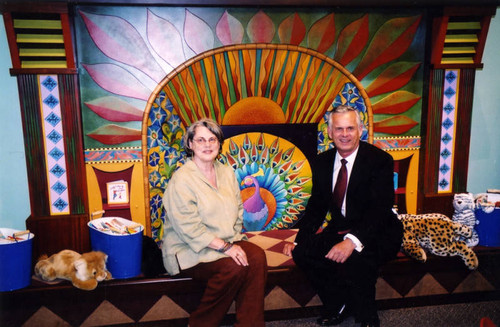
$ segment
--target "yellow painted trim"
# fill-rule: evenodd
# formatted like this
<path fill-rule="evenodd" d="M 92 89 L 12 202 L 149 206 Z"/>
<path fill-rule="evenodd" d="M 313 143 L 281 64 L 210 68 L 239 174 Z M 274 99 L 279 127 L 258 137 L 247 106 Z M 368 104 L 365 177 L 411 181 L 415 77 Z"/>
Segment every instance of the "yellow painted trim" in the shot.
<path fill-rule="evenodd" d="M 62 25 L 60 20 L 44 20 L 22 19 L 14 19 L 14 28 L 35 29 L 62 29 Z"/>
<path fill-rule="evenodd" d="M 443 52 L 443 54 L 462 54 L 460 53 L 467 54 L 475 54 L 476 52 L 476 51 L 475 47 L 470 46 L 472 47 L 462 46 L 464 47 L 444 47 Z"/>
<path fill-rule="evenodd" d="M 395 160 L 399 160 L 413 156 L 410 162 L 408 172 L 406 187 L 406 205 L 407 213 L 412 214 L 416 214 L 417 210 L 417 204 L 418 182 L 418 170 L 419 156 L 420 152 L 417 148 L 416 150 L 408 150 L 394 151 L 388 152 Z"/>
<path fill-rule="evenodd" d="M 66 61 L 22 61 L 21 63 L 21 67 L 24 68 L 67 68 L 67 64 Z"/>
<path fill-rule="evenodd" d="M 443 57 L 441 61 L 441 64 L 474 64 L 474 60 L 470 57 L 450 58 L 445 58 Z"/>
<path fill-rule="evenodd" d="M 63 44 L 64 42 L 63 35 L 61 34 L 17 34 L 16 41 L 16 42 L 21 43 L 59 43 Z"/>
<path fill-rule="evenodd" d="M 20 48 L 19 51 L 19 55 L 22 57 L 35 57 L 33 56 L 42 57 L 64 57 L 66 56 L 65 49 L 61 48 L 49 49 L 38 48 L 34 49 L 30 48 Z"/>
<path fill-rule="evenodd" d="M 481 28 L 480 22 L 476 21 L 471 21 L 473 22 L 448 22 L 447 30 L 480 30 Z"/>
<path fill-rule="evenodd" d="M 476 34 L 452 34 L 450 35 L 446 35 L 445 39 L 445 43 L 478 43 L 478 39 Z"/>

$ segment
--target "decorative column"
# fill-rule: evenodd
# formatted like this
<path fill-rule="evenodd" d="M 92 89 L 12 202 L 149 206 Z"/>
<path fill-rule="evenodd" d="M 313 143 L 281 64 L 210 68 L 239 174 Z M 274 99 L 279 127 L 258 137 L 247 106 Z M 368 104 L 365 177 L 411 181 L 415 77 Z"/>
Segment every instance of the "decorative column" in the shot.
<path fill-rule="evenodd" d="M 434 18 L 432 33 L 432 46 L 428 108 L 423 114 L 423 119 L 426 123 L 424 154 L 421 158 L 421 165 L 424 178 L 420 178 L 418 206 L 418 212 L 436 212 L 441 212 L 451 216 L 453 212 L 452 199 L 455 193 L 467 192 L 467 181 L 473 96 L 474 95 L 475 70 L 482 67 L 481 59 L 491 18 L 496 12 L 496 7 L 454 7 L 445 8 L 442 15 Z"/>
<path fill-rule="evenodd" d="M 30 197 L 31 213 L 26 222 L 26 227 L 35 234 L 33 254 L 34 258 L 43 253 L 51 254 L 64 249 L 72 249 L 79 252 L 84 252 L 90 249 L 88 230 L 88 210 L 84 161 L 78 81 L 72 45 L 67 5 L 63 3 L 55 3 L 23 5 L 17 4 L 5 5 L 2 9 L 13 66 L 10 74 L 17 77 L 22 118 Z"/>

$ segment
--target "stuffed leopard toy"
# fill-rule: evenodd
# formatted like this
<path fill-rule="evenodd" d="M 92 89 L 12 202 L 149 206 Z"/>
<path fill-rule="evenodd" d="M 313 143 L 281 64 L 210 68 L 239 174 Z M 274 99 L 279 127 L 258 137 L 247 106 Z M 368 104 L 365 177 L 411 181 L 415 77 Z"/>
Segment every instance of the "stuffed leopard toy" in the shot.
<path fill-rule="evenodd" d="M 418 215 L 404 214 L 399 214 L 398 217 L 402 222 L 404 226 L 404 231 L 402 249 L 406 254 L 420 262 L 425 262 L 427 258 L 426 251 L 439 256 L 460 256 L 466 265 L 471 270 L 478 268 L 478 259 L 475 253 L 467 246 L 465 242 L 457 239 L 461 236 L 468 238 L 472 236 L 472 232 L 469 227 L 453 221 L 445 215 L 436 213 Z"/>

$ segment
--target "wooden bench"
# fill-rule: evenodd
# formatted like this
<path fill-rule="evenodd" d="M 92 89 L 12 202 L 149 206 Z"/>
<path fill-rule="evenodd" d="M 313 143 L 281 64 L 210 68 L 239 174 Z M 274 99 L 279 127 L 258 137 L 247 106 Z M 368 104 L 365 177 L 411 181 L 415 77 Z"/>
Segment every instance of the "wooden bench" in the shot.
<path fill-rule="evenodd" d="M 155 278 L 144 278 L 139 276 L 131 279 L 101 282 L 95 291 L 83 291 L 75 288 L 68 282 L 64 281 L 54 284 L 49 284 L 34 280 L 31 286 L 16 291 L 0 293 L 0 326 L 39 326 L 41 321 L 51 325 L 92 326 L 118 324 L 132 324 L 153 325 L 159 322 L 164 326 L 185 325 L 190 312 L 196 307 L 204 288 L 203 283 L 191 280 L 166 276 Z M 475 247 L 479 260 L 479 269 L 470 272 L 458 257 L 441 257 L 431 256 L 424 265 L 402 254 L 395 260 L 382 267 L 377 285 L 377 301 L 381 309 L 473 301 L 500 300 L 500 248 Z M 312 316 L 317 315 L 321 303 L 302 274 L 290 259 L 280 254 L 284 242 L 294 237 L 294 232 L 279 232 L 262 232 L 249 235 L 251 241 L 260 245 L 265 249 L 268 258 L 269 270 L 265 302 L 266 320 L 286 319 Z M 231 308 L 227 317 L 228 324 L 234 317 L 234 308 Z"/>

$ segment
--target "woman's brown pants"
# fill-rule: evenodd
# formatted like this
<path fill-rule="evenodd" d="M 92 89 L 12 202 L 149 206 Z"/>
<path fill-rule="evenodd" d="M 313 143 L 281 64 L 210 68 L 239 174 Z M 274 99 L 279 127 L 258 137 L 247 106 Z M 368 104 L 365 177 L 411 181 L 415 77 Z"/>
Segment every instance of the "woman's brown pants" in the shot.
<path fill-rule="evenodd" d="M 199 306 L 191 314 L 189 320 L 189 327 L 195 327 L 201 326 L 206 327 L 218 327 L 231 305 L 235 300 L 236 316 L 235 326 L 265 326 L 264 319 L 264 296 L 267 273 L 267 263 L 264 251 L 256 245 L 247 241 L 235 242 L 245 251 L 249 266 L 240 266 L 230 257 L 207 263 L 201 263 L 191 268 L 182 271 L 182 275 L 198 280 L 205 280 L 207 284 Z"/>

